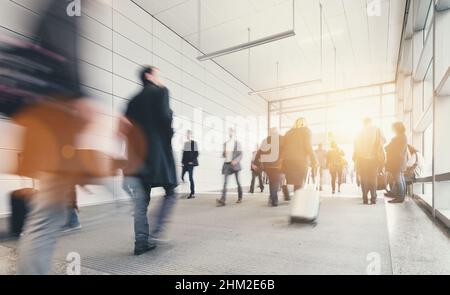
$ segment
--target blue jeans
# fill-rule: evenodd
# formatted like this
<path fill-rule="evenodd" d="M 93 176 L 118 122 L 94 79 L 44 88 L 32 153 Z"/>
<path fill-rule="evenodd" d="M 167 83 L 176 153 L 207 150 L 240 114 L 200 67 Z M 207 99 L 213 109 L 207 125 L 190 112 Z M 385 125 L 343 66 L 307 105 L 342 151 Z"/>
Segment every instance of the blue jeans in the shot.
<path fill-rule="evenodd" d="M 406 195 L 406 181 L 403 172 L 396 172 L 391 174 L 393 185 L 393 191 L 394 195 L 398 197 L 402 200 L 404 200 Z"/>
<path fill-rule="evenodd" d="M 124 190 L 127 191 L 134 201 L 134 219 L 135 241 L 136 244 L 143 243 L 147 243 L 150 237 L 149 224 L 147 214 L 151 197 L 150 196 L 152 187 L 150 183 L 136 177 L 126 177 L 124 183 Z M 159 210 L 154 229 L 153 228 L 152 235 L 155 236 L 159 235 L 162 231 L 165 224 L 166 224 L 167 218 L 170 214 L 176 200 L 175 191 L 175 185 L 167 185 L 165 188 L 165 197 Z"/>
<path fill-rule="evenodd" d="M 50 273 L 52 264 L 52 258 L 62 227 L 66 221 L 68 205 L 70 201 L 68 195 L 69 189 L 74 186 L 70 178 L 48 173 L 43 173 L 37 177 L 39 180 L 39 192 L 31 198 L 31 210 L 26 221 L 23 235 L 20 239 L 18 249 L 17 274 L 24 275 L 46 275 Z"/>
<path fill-rule="evenodd" d="M 238 199 L 241 200 L 242 200 L 243 196 L 243 193 L 242 188 L 240 182 L 239 175 L 239 171 L 236 171 L 230 174 L 226 173 L 224 176 L 224 185 L 223 187 L 221 200 L 225 202 L 226 198 L 228 182 L 229 175 L 230 176 L 234 174 L 238 188 Z"/>

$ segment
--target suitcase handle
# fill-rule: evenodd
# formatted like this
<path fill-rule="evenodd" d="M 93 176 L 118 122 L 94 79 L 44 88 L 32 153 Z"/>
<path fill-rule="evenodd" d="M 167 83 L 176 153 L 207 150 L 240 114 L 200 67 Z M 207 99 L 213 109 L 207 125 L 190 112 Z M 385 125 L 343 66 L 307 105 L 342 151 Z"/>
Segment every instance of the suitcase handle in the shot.
<path fill-rule="evenodd" d="M 312 177 L 314 179 L 314 181 L 312 189 L 314 191 L 318 191 L 319 189 L 319 177 L 320 175 L 319 170 L 318 168 L 316 174 L 314 178 L 312 176 L 313 172 L 313 170 L 310 166 L 308 169 L 306 181 L 305 187 L 308 185 Z"/>

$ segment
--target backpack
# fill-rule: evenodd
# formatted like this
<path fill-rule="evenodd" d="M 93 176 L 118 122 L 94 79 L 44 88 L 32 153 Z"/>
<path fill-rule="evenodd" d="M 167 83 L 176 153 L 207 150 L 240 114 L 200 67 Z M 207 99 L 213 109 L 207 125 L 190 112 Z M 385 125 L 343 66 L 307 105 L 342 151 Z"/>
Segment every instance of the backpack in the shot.
<path fill-rule="evenodd" d="M 50 95 L 56 93 L 64 93 L 66 90 L 64 84 L 59 79 L 58 70 L 66 65 L 67 61 L 64 57 L 59 55 L 40 46 L 31 40 L 8 37 L 0 37 L 0 114 L 11 117 L 26 106 L 36 104 L 42 101 L 51 100 Z"/>

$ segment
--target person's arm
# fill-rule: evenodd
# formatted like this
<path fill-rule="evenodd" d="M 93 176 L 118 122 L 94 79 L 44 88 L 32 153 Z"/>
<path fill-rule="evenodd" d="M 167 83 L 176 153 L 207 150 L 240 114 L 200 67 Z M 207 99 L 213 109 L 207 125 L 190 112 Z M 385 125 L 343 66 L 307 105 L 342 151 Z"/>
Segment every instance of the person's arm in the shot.
<path fill-rule="evenodd" d="M 318 166 L 317 165 L 317 161 L 312 145 L 312 141 L 311 139 L 312 135 L 310 130 L 308 129 L 306 133 L 305 140 L 306 138 L 305 142 L 307 155 L 309 156 L 311 162 L 311 166 L 314 167 Z"/>
<path fill-rule="evenodd" d="M 234 165 L 238 164 L 242 159 L 243 155 L 240 144 L 238 141 L 237 144 L 236 155 L 232 162 L 234 163 Z"/>
<path fill-rule="evenodd" d="M 223 145 L 223 150 L 222 157 L 225 158 L 226 158 L 226 141 Z"/>
<path fill-rule="evenodd" d="M 186 161 L 187 154 L 186 149 L 186 143 L 183 148 L 182 157 L 181 163 L 184 165 Z"/>
<path fill-rule="evenodd" d="M 199 156 L 199 154 L 197 142 L 194 141 L 194 152 L 193 150 L 194 154 L 194 158 L 197 159 Z"/>

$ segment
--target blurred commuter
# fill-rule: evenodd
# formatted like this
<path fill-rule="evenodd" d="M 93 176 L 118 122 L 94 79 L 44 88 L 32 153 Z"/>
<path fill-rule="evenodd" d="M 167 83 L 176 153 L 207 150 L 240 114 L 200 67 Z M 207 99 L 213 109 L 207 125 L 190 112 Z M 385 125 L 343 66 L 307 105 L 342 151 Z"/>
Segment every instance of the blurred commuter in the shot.
<path fill-rule="evenodd" d="M 384 140 L 380 129 L 372 125 L 372 121 L 370 118 L 366 118 L 362 129 L 359 133 L 355 141 L 353 159 L 357 168 L 357 174 L 359 176 L 362 192 L 363 204 L 369 204 L 368 196 L 370 192 L 371 200 L 371 204 L 376 204 L 377 198 L 377 176 L 379 169 L 384 169 L 385 154 L 384 156 L 383 145 Z"/>
<path fill-rule="evenodd" d="M 417 150 L 414 146 L 410 145 L 408 145 L 408 156 L 407 167 L 405 173 L 405 177 L 407 192 L 406 190 L 407 195 L 412 195 L 412 185 L 415 181 L 417 177 L 421 177 L 423 166 L 423 157 L 419 150 Z"/>
<path fill-rule="evenodd" d="M 331 147 L 327 154 L 327 164 L 331 177 L 332 194 L 336 194 L 336 181 L 338 186 L 337 188 L 339 193 L 341 192 L 341 186 L 343 182 L 344 174 L 343 175 L 346 162 L 344 158 L 344 153 L 335 142 L 331 142 Z"/>
<path fill-rule="evenodd" d="M 71 201 L 71 192 L 76 183 L 82 182 L 84 176 L 77 156 L 76 145 L 76 138 L 89 124 L 90 120 L 94 113 L 92 105 L 83 97 L 78 69 L 78 22 L 76 17 L 69 17 L 66 12 L 67 3 L 63 1 L 53 0 L 48 5 L 43 14 L 35 35 L 39 49 L 35 54 L 40 54 L 48 59 L 53 58 L 55 62 L 47 64 L 47 75 L 33 77 L 45 81 L 39 89 L 39 96 L 47 96 L 47 100 L 27 106 L 16 114 L 14 119 L 25 128 L 23 158 L 19 167 L 19 174 L 39 180 L 39 192 L 35 194 L 31 200 L 31 210 L 27 219 L 23 236 L 20 240 L 18 247 L 18 255 L 17 274 L 48 274 L 51 270 L 51 262 L 57 239 L 66 220 L 68 207 Z M 44 58 L 37 58 L 36 63 L 44 62 Z M 44 92 L 42 87 L 46 87 L 49 91 Z M 26 96 L 32 96 L 29 92 Z"/>
<path fill-rule="evenodd" d="M 128 138 L 128 164 L 124 171 L 125 175 L 124 188 L 133 198 L 135 203 L 134 216 L 135 242 L 135 255 L 140 255 L 154 249 L 176 200 L 175 191 L 177 180 L 174 157 L 171 143 L 174 132 L 172 128 L 173 114 L 169 104 L 169 90 L 160 83 L 157 76 L 158 68 L 147 66 L 141 70 L 141 78 L 143 85 L 142 91 L 131 100 L 124 116 L 133 124 L 130 130 L 126 131 Z M 155 226 L 150 234 L 147 212 L 150 201 L 151 191 L 153 187 L 162 187 L 165 191 L 165 195 L 157 217 Z"/>
<path fill-rule="evenodd" d="M 321 191 L 323 190 L 324 178 L 324 170 L 327 169 L 327 151 L 323 149 L 323 144 L 319 144 L 317 149 L 315 150 L 315 154 L 317 161 L 317 167 L 318 168 L 313 171 L 313 181 L 315 181 L 315 178 L 318 173 L 319 179 L 319 190 Z"/>
<path fill-rule="evenodd" d="M 182 165 L 183 165 L 181 178 L 184 183 L 184 177 L 187 172 L 189 176 L 190 186 L 190 193 L 187 199 L 195 198 L 195 194 L 194 171 L 194 167 L 197 167 L 199 165 L 198 160 L 199 155 L 197 142 L 192 139 L 192 131 L 188 130 L 186 136 L 187 136 L 187 140 L 184 145 L 183 153 L 182 158 Z"/>
<path fill-rule="evenodd" d="M 404 173 L 407 167 L 407 151 L 408 147 L 405 127 L 402 122 L 397 122 L 392 125 L 392 129 L 395 133 L 395 137 L 391 141 L 385 148 L 386 152 L 386 169 L 389 173 L 391 178 L 392 184 L 391 191 L 392 195 L 395 199 L 390 201 L 390 203 L 401 203 L 404 201 L 406 193 L 406 183 Z"/>
<path fill-rule="evenodd" d="M 263 141 L 259 150 L 256 156 L 257 161 L 262 163 L 263 170 L 267 175 L 269 179 L 269 191 L 270 189 L 269 205 L 274 207 L 278 206 L 278 192 L 280 188 L 282 180 L 281 167 L 282 169 L 282 163 L 280 155 L 283 137 L 278 134 L 277 128 L 271 128 L 269 136 Z"/>
<path fill-rule="evenodd" d="M 314 168 L 317 166 L 317 161 L 311 143 L 311 131 L 307 126 L 305 118 L 299 118 L 296 122 L 293 128 L 287 132 L 283 139 L 283 144 L 281 150 L 281 155 L 283 162 L 283 170 L 286 176 L 286 181 L 288 185 L 293 185 L 295 192 L 304 186 L 307 175 L 309 165 Z"/>
<path fill-rule="evenodd" d="M 237 204 L 242 203 L 243 194 L 241 184 L 240 185 L 239 173 L 241 170 L 242 151 L 240 143 L 236 140 L 235 135 L 235 130 L 231 128 L 229 130 L 229 138 L 224 144 L 223 151 L 224 165 L 223 163 L 222 173 L 224 176 L 224 184 L 221 198 L 217 200 L 217 205 L 220 207 L 226 205 L 226 198 L 229 176 L 234 175 L 236 180 L 238 192 L 238 197 Z"/>
<path fill-rule="evenodd" d="M 79 220 L 78 209 L 79 211 L 77 200 L 77 192 L 76 185 L 71 185 L 73 186 L 68 187 L 68 197 L 70 198 L 70 202 L 68 208 L 67 216 L 67 220 L 65 224 L 61 230 L 65 233 L 80 229 L 82 228 L 81 224 Z"/>
<path fill-rule="evenodd" d="M 259 150 L 258 145 L 256 151 L 253 152 L 252 157 L 251 166 L 252 178 L 249 193 L 253 194 L 254 192 L 255 185 L 256 181 L 257 178 L 259 182 L 259 186 L 261 193 L 264 191 L 264 186 L 262 176 L 262 164 L 257 157 L 258 152 Z"/>

